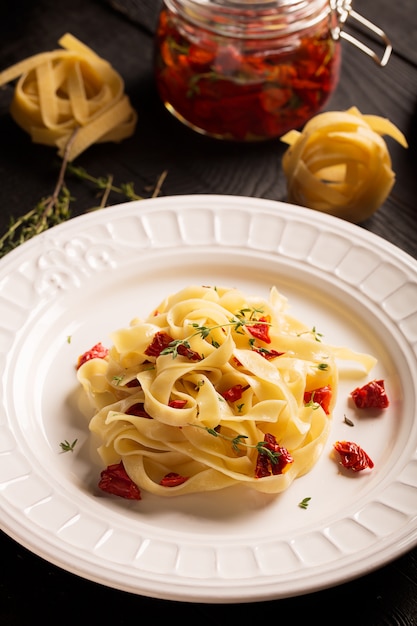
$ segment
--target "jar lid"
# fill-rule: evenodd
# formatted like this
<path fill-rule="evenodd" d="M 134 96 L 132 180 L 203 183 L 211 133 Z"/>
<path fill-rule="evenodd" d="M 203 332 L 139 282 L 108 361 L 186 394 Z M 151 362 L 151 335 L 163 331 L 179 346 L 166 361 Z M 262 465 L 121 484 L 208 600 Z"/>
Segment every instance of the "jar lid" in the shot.
<path fill-rule="evenodd" d="M 352 0 L 164 0 L 167 7 L 175 13 L 184 16 L 193 24 L 218 34 L 239 38 L 268 38 L 287 35 L 310 28 L 329 16 L 329 29 L 334 40 L 344 39 L 372 58 L 380 66 L 386 66 L 392 51 L 392 45 L 385 32 L 357 12 L 352 9 Z M 343 29 L 349 17 L 353 28 L 358 26 L 370 32 L 371 37 L 384 46 L 381 56 L 367 45 Z"/>
<path fill-rule="evenodd" d="M 266 38 L 298 32 L 311 27 L 325 19 L 332 11 L 329 0 L 165 0 L 165 4 L 174 12 L 185 17 L 191 22 L 215 33 L 240 38 Z"/>

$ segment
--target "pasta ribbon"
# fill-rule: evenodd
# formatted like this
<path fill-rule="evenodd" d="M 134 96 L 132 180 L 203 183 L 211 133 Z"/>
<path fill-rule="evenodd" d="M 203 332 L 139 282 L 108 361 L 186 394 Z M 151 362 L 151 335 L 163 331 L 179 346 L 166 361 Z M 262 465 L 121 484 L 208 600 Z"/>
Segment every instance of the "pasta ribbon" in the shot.
<path fill-rule="evenodd" d="M 375 358 L 346 348 L 329 346 L 318 340 L 316 333 L 289 315 L 287 299 L 273 287 L 268 298 L 245 296 L 240 290 L 205 286 L 189 286 L 168 297 L 144 320 L 134 319 L 129 327 L 117 330 L 111 334 L 112 345 L 105 357 L 82 360 L 77 373 L 80 384 L 94 411 L 89 423 L 90 430 L 99 440 L 98 451 L 103 463 L 109 467 L 122 462 L 127 474 L 140 490 L 167 497 L 176 495 L 217 490 L 239 484 L 267 493 L 279 493 L 288 488 L 295 478 L 308 472 L 318 461 L 328 437 L 338 389 L 338 358 L 356 361 L 364 376 L 374 366 Z M 272 452 L 272 460 L 263 454 L 269 445 L 267 452 Z"/>
<path fill-rule="evenodd" d="M 137 115 L 124 91 L 124 82 L 119 73 L 106 61 L 68 32 L 58 42 L 62 49 L 37 54 L 12 66 L 0 73 L 0 86 L 18 79 L 16 85 L 10 109 L 11 115 L 19 126 L 29 133 L 34 142 L 57 147 L 59 156 L 63 157 L 68 145 L 68 160 L 72 161 L 94 143 L 111 141 L 118 142 L 132 135 L 136 127 Z"/>
<path fill-rule="evenodd" d="M 371 216 L 382 204 L 390 193 L 395 181 L 390 155 L 386 144 L 382 136 L 387 134 L 407 149 L 407 142 L 402 132 L 387 119 L 373 115 L 362 115 L 355 106 L 344 112 L 326 112 L 313 117 L 305 126 L 302 132 L 291 130 L 280 139 L 289 145 L 282 159 L 283 169 L 287 179 L 288 200 L 293 203 L 331 214 L 355 223 L 361 222 Z"/>

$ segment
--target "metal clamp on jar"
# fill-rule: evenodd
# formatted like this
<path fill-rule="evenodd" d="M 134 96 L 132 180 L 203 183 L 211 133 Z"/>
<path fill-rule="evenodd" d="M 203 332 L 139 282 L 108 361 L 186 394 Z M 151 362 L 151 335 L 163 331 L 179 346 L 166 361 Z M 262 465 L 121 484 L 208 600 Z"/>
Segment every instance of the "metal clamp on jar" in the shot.
<path fill-rule="evenodd" d="M 351 0 L 164 0 L 159 19 L 156 36 L 155 73 L 158 90 L 167 109 L 185 124 L 199 132 L 216 138 L 235 141 L 260 141 L 275 138 L 294 128 L 298 128 L 323 108 L 338 83 L 341 58 L 340 39 L 344 39 L 355 45 L 381 65 L 386 65 L 392 49 L 385 33 L 352 10 Z M 381 39 L 385 45 L 385 51 L 381 59 L 367 46 L 342 29 L 349 16 Z"/>

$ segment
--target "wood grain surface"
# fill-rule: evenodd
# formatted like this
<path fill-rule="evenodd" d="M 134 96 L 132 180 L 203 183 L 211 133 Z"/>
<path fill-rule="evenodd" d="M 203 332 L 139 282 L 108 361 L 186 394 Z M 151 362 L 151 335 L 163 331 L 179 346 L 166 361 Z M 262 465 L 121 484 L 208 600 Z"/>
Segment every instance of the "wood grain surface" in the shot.
<path fill-rule="evenodd" d="M 136 136 L 121 143 L 92 146 L 77 162 L 95 176 L 113 175 L 116 183 L 133 181 L 138 194 L 149 195 L 163 170 L 168 172 L 160 195 L 216 193 L 286 200 L 286 185 L 280 162 L 285 148 L 279 141 L 242 146 L 211 140 L 190 131 L 169 115 L 160 102 L 154 84 L 152 67 L 154 30 L 160 2 L 156 0 L 24 0 L 4 3 L 0 24 L 0 70 L 33 54 L 55 48 L 61 35 L 68 31 L 83 41 L 111 63 L 123 76 L 128 94 L 139 115 Z M 0 624 L 8 625 L 90 623 L 120 626 L 156 618 L 160 621 L 224 625 L 249 624 L 254 619 L 263 623 L 308 624 L 313 619 L 322 624 L 353 624 L 357 626 L 417 626 L 417 549 L 412 550 L 379 570 L 337 587 L 301 597 L 250 605 L 208 605 L 175 603 L 146 598 L 109 589 L 74 576 L 37 557 L 3 534 L 0 538 L 2 569 L 0 577 Z M 408 150 L 387 139 L 397 180 L 390 196 L 374 216 L 361 225 L 417 258 L 417 0 L 355 0 L 354 8 L 385 31 L 392 41 L 394 51 L 387 67 L 381 68 L 347 42 L 343 42 L 343 61 L 340 83 L 327 106 L 328 110 L 346 109 L 355 104 L 362 112 L 386 116 L 406 134 L 409 144 Z M 29 138 L 13 121 L 8 112 L 13 86 L 0 87 L 0 231 L 5 231 L 11 217 L 17 218 L 53 191 L 60 163 L 53 149 L 31 143 Z M 82 214 L 97 203 L 96 189 L 69 176 L 67 183 L 74 198 L 72 215 Z M 109 204 L 121 201 L 117 195 L 110 195 Z"/>

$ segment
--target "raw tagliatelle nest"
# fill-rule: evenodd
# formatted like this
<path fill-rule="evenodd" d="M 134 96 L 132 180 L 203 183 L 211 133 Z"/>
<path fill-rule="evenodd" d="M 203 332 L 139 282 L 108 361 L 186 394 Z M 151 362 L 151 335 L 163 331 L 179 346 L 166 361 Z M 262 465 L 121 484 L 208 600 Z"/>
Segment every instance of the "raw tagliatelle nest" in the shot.
<path fill-rule="evenodd" d="M 407 142 L 402 132 L 387 119 L 373 115 L 362 115 L 355 106 L 346 111 L 322 113 L 311 119 L 301 132 L 292 130 L 280 139 L 290 146 L 283 155 L 282 166 L 287 179 L 288 201 L 306 207 L 328 213 L 355 223 L 361 222 L 371 216 L 382 204 L 390 193 L 395 181 L 390 154 L 382 135 L 390 136 L 406 148 Z"/>
<path fill-rule="evenodd" d="M 132 135 L 137 121 L 137 115 L 124 91 L 124 83 L 119 73 L 106 61 L 72 35 L 67 33 L 58 42 L 62 48 L 48 52 L 39 53 L 14 65 L 0 73 L 0 86 L 18 79 L 10 109 L 11 115 L 19 126 L 29 133 L 34 142 L 57 147 L 59 156 L 63 157 L 67 148 L 67 157 L 70 162 L 95 142 L 120 141 Z"/>

